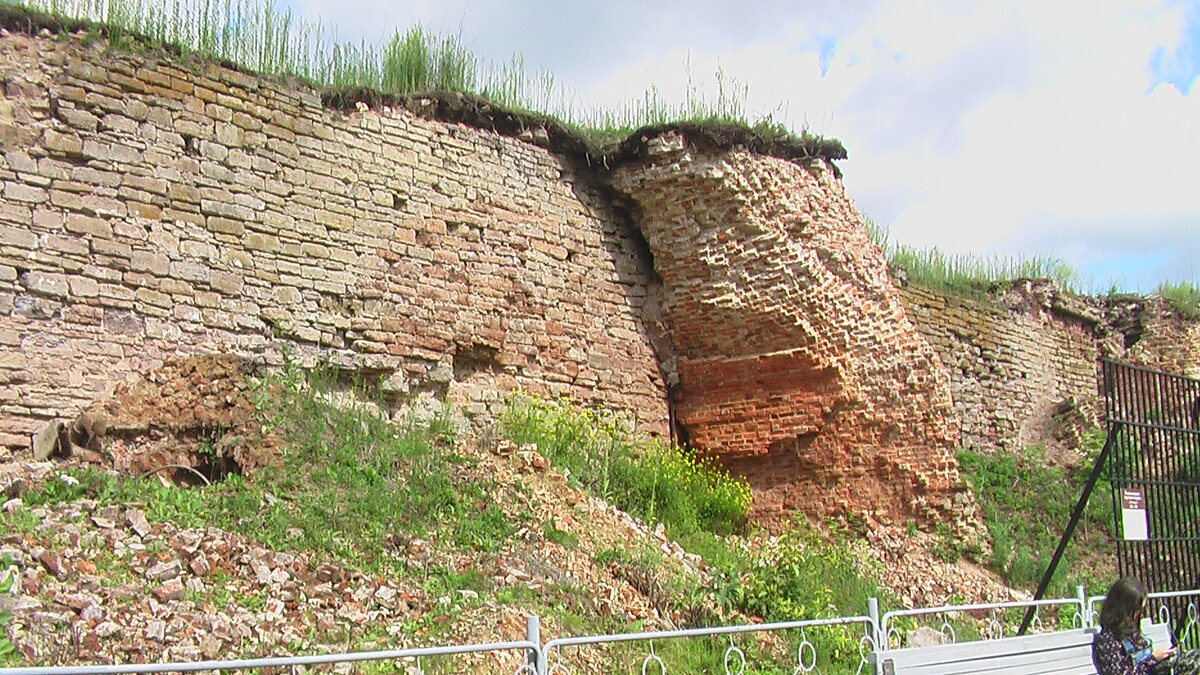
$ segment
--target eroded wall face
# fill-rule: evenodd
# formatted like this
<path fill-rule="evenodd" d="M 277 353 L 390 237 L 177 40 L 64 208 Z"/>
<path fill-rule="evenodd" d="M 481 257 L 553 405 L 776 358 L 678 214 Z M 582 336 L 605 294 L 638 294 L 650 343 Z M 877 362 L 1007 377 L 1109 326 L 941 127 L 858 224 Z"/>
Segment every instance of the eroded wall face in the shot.
<path fill-rule="evenodd" d="M 1087 432 L 1102 427 L 1105 405 L 1100 393 L 1099 358 L 1111 358 L 1173 373 L 1200 376 L 1200 323 L 1184 319 L 1163 300 L 1148 298 L 1122 306 L 1119 301 L 1064 297 L 1050 283 L 1025 281 L 989 303 L 953 296 L 914 285 L 903 286 L 900 294 L 908 315 L 938 352 L 950 378 L 963 447 L 984 451 L 1019 451 L 1030 446 L 1043 446 L 1056 458 L 1071 463 L 1078 461 Z"/>
<path fill-rule="evenodd" d="M 753 482 L 755 515 L 770 523 L 797 511 L 819 516 L 854 513 L 871 517 L 970 518 L 971 507 L 961 495 L 955 451 L 958 435 L 949 382 L 932 348 L 909 321 L 889 277 L 881 249 L 872 243 L 840 184 L 822 164 L 807 167 L 737 151 L 707 155 L 667 141 L 643 165 L 619 169 L 614 182 L 641 206 L 638 224 L 650 245 L 663 282 L 662 307 L 675 366 L 677 415 L 696 447 L 717 456 Z"/>
<path fill-rule="evenodd" d="M 50 418 L 68 418 L 124 381 L 151 370 L 173 355 L 227 351 L 277 364 L 285 347 L 302 359 L 380 375 L 396 397 L 436 391 L 473 413 L 484 413 L 515 386 L 628 411 L 650 432 L 666 431 L 665 386 L 640 318 L 650 269 L 633 247 L 636 236 L 573 166 L 541 147 L 464 126 L 430 122 L 401 111 L 330 112 L 307 86 L 273 82 L 211 65 L 173 65 L 148 57 L 111 55 L 75 44 L 16 35 L 0 39 L 0 388 L 0 446 L 28 446 L 28 435 Z"/>
<path fill-rule="evenodd" d="M 962 447 L 987 451 L 998 449 L 1018 450 L 1026 446 L 1044 443 L 1057 444 L 1056 451 L 1079 449 L 1082 430 L 1094 428 L 1103 412 L 1097 385 L 1100 346 L 1090 326 L 1080 322 L 1059 318 L 1031 307 L 1024 311 L 1013 311 L 1000 305 L 977 302 L 910 285 L 901 292 L 908 314 L 938 352 L 949 375 L 962 432 Z"/>

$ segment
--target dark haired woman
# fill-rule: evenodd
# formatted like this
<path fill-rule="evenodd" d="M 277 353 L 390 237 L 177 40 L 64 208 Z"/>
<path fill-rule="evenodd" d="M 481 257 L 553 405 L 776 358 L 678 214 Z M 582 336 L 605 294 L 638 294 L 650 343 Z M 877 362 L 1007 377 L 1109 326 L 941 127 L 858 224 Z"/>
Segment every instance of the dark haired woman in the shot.
<path fill-rule="evenodd" d="M 1195 673 L 1196 653 L 1192 652 L 1168 662 L 1177 650 L 1173 647 L 1154 648 L 1140 632 L 1140 624 L 1146 608 L 1147 592 L 1141 582 L 1131 577 L 1121 577 L 1111 586 L 1101 608 L 1099 622 L 1102 630 L 1093 638 L 1092 657 L 1098 675 L 1146 675 L 1150 673 Z"/>

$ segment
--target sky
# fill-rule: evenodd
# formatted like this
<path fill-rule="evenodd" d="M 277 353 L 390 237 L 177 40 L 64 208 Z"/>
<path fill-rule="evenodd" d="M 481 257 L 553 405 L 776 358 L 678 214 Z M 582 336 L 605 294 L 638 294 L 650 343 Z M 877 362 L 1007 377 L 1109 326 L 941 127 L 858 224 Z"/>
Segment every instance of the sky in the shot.
<path fill-rule="evenodd" d="M 840 165 L 848 193 L 863 214 L 887 228 L 893 243 L 985 256 L 1054 256 L 1081 272 L 1083 290 L 1152 292 L 1161 282 L 1200 281 L 1200 0 L 808 0 L 678 1 L 579 0 L 282 0 L 279 4 L 346 40 L 379 43 L 414 25 L 458 38 L 482 60 L 502 63 L 519 54 L 530 72 L 549 71 L 582 107 L 618 107 L 640 98 L 653 85 L 666 100 L 682 102 L 690 85 L 714 98 L 719 78 L 745 86 L 750 117 L 769 116 L 794 128 L 840 139 L 850 154 Z"/>

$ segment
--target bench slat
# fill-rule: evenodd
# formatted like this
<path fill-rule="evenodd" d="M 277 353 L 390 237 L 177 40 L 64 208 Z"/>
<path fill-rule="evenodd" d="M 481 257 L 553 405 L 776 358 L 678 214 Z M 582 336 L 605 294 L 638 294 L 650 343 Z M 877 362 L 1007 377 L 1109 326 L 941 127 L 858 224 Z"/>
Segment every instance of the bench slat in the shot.
<path fill-rule="evenodd" d="M 982 675 L 1014 675 L 1028 673 L 1047 673 L 1070 672 L 1082 667 L 1085 672 L 1092 669 L 1090 646 L 1079 646 L 1065 649 L 996 655 L 981 654 L 977 657 L 950 661 L 893 663 L 894 672 L 924 675 L 954 675 L 962 673 L 970 673 Z"/>
<path fill-rule="evenodd" d="M 898 661 L 921 660 L 953 660 L 957 658 L 973 658 L 975 654 L 991 656 L 996 654 L 1051 650 L 1081 645 L 1090 645 L 1095 631 L 1088 629 L 1076 629 L 1074 630 L 989 640 L 983 640 L 890 650 L 880 653 Z"/>
<path fill-rule="evenodd" d="M 879 664 L 884 675 L 1096 675 L 1091 659 L 1091 644 L 1098 629 L 1090 628 L 1008 638 L 879 651 L 871 654 L 871 662 Z M 1150 624 L 1145 627 L 1145 634 L 1153 642 L 1163 642 L 1171 639 L 1167 624 Z"/>
<path fill-rule="evenodd" d="M 970 673 L 984 675 L 1019 675 L 1049 673 L 1070 675 L 1091 670 L 1091 643 L 1095 631 L 1087 628 L 1045 634 L 902 649 L 879 652 L 875 655 L 887 673 L 922 675 L 954 675 Z"/>

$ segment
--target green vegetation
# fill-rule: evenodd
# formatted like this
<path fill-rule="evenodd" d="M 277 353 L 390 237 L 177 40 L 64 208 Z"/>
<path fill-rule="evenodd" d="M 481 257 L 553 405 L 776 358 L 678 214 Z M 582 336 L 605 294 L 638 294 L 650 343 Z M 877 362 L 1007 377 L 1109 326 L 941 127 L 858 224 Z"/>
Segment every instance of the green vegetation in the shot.
<path fill-rule="evenodd" d="M 19 665 L 19 660 L 14 646 L 9 639 L 6 626 L 12 616 L 7 612 L 0 610 L 0 667 L 13 666 Z M 0 597 L 16 594 L 20 580 L 20 576 L 16 568 L 12 566 L 12 559 L 7 554 L 0 557 Z"/>
<path fill-rule="evenodd" d="M 572 634 L 618 633 L 645 629 L 641 622 L 600 610 L 594 593 L 568 576 L 549 575 L 540 589 L 498 585 L 479 568 L 453 569 L 410 562 L 388 541 L 421 537 L 432 550 L 465 552 L 481 564 L 489 555 L 534 555 L 514 533 L 519 527 L 541 533 L 543 540 L 576 550 L 595 545 L 586 530 L 564 531 L 552 520 L 534 520 L 520 485 L 495 485 L 471 470 L 476 460 L 457 454 L 453 426 L 446 415 L 392 425 L 369 398 L 370 382 L 346 391 L 329 372 L 308 372 L 291 365 L 259 384 L 257 399 L 264 431 L 284 440 L 277 466 L 250 478 L 232 474 L 208 486 L 185 488 L 93 470 L 69 470 L 29 489 L 22 498 L 28 507 L 0 515 L 0 523 L 12 531 L 44 536 L 35 507 L 87 499 L 99 506 L 138 504 L 151 522 L 171 522 L 180 527 L 215 527 L 239 532 L 279 551 L 310 554 L 374 576 L 405 580 L 432 598 L 450 597 L 452 601 L 403 625 L 404 632 L 427 642 L 452 626 L 460 613 L 487 603 L 516 604 Z M 802 522 L 759 548 L 751 539 L 726 534 L 744 530 L 749 494 L 747 484 L 689 452 L 629 434 L 618 417 L 562 403 L 515 395 L 500 422 L 500 432 L 520 443 L 535 443 L 552 464 L 590 492 L 638 513 L 705 558 L 712 572 L 709 583 L 664 557 L 651 540 L 591 553 L 592 559 L 643 592 L 655 606 L 703 626 L 742 620 L 734 612 L 772 619 L 825 617 L 863 612 L 867 596 L 882 594 L 858 556 L 842 545 L 826 543 Z M 801 639 L 815 643 L 823 672 L 853 672 L 861 627 L 849 626 L 784 635 L 738 637 L 736 642 L 756 667 L 766 663 L 793 664 L 765 672 L 791 673 Z M 697 673 L 722 662 L 729 640 L 664 641 L 656 645 L 657 653 L 671 668 Z M 125 561 L 103 550 L 103 539 L 85 536 L 78 544 L 102 571 L 103 583 L 139 583 Z M 260 610 L 268 598 L 256 593 L 230 593 L 218 575 L 201 591 L 189 591 L 189 601 Z M 623 663 L 640 663 L 647 653 L 643 643 L 600 648 Z M 319 637 L 354 647 L 370 643 L 377 627 L 364 626 L 358 635 Z M 78 509 L 78 519 L 86 521 L 90 509 Z"/>
<path fill-rule="evenodd" d="M 280 10 L 272 0 L 0 0 L 0 4 L 18 7 L 89 24 L 91 32 L 99 32 L 131 48 L 146 43 L 173 46 L 185 56 L 192 54 L 228 62 L 261 74 L 300 76 L 322 87 L 369 90 L 394 95 L 448 90 L 477 96 L 506 108 L 547 115 L 561 121 L 597 147 L 612 147 L 632 131 L 645 126 L 679 122 L 730 123 L 743 127 L 767 142 L 792 141 L 844 156 L 844 151 L 837 142 L 816 138 L 803 131 L 797 137 L 769 116 L 752 121 L 745 107 L 747 88 L 718 70 L 716 99 L 706 98 L 689 74 L 686 101 L 678 106 L 665 101 L 657 88 L 651 88 L 638 100 L 604 110 L 581 109 L 572 93 L 559 85 L 548 71 L 530 75 L 520 55 L 502 64 L 483 63 L 455 36 L 440 37 L 419 26 L 399 31 L 381 45 L 341 42 L 319 25 L 295 17 L 290 9 Z"/>
<path fill-rule="evenodd" d="M 800 521 L 787 525 L 781 534 L 766 541 L 762 547 L 752 551 L 733 551 L 734 555 L 715 556 L 714 565 L 719 571 L 714 578 L 712 593 L 721 605 L 773 621 L 786 621 L 856 615 L 862 612 L 870 597 L 880 598 L 883 603 L 891 602 L 889 593 L 873 580 L 879 575 L 868 564 L 869 558 L 854 548 L 849 539 L 840 536 L 829 542 L 809 525 Z M 857 658 L 859 634 L 848 628 L 809 629 L 806 636 L 816 647 L 823 668 L 831 664 L 852 662 Z"/>
<path fill-rule="evenodd" d="M 1185 281 L 1175 283 L 1163 283 L 1158 287 L 1156 292 L 1172 305 L 1186 318 L 1193 319 L 1200 317 L 1200 285 Z"/>
<path fill-rule="evenodd" d="M 500 420 L 500 434 L 518 444 L 533 444 L 548 459 L 588 491 L 647 521 L 663 523 L 671 535 L 679 539 L 699 531 L 726 534 L 741 528 L 750 500 L 749 486 L 745 481 L 732 477 L 708 458 L 699 457 L 691 450 L 633 437 L 624 431 L 620 420 L 601 412 L 582 408 L 563 402 L 518 395 L 514 397 Z"/>
<path fill-rule="evenodd" d="M 15 652 L 15 648 L 9 639 L 5 627 L 11 617 L 7 612 L 0 612 L 0 666 L 9 667 L 14 667 L 20 664 L 19 658 Z"/>
<path fill-rule="evenodd" d="M 635 583 L 664 607 L 693 613 L 714 602 L 717 615 L 695 616 L 701 624 L 721 623 L 721 616 L 734 611 L 776 621 L 834 617 L 862 613 L 868 598 L 888 595 L 873 579 L 875 574 L 847 544 L 824 541 L 815 529 L 800 521 L 759 547 L 746 546 L 742 540 L 721 535 L 743 531 L 750 495 L 748 485 L 691 451 L 637 438 L 623 431 L 621 420 L 567 403 L 519 395 L 514 397 L 500 422 L 500 435 L 520 444 L 530 443 L 583 488 L 648 521 L 663 523 L 668 534 L 707 562 L 713 571 L 711 584 L 700 586 L 689 576 L 666 579 L 667 590 L 647 591 L 661 583 L 661 555 L 653 551 L 603 550 L 597 556 L 597 563 L 617 565 L 628 579 L 660 579 Z M 848 664 L 857 667 L 859 633 L 852 627 L 820 628 L 787 637 L 792 655 L 804 637 L 816 646 L 821 667 L 831 673 Z M 659 654 L 676 668 L 681 664 L 695 664 L 698 672 L 701 664 L 720 662 L 728 643 L 698 641 L 660 648 Z M 749 641 L 738 645 L 751 654 L 768 647 Z"/>
<path fill-rule="evenodd" d="M 984 294 L 995 285 L 1022 279 L 1052 279 L 1063 289 L 1076 293 L 1080 282 L 1079 274 L 1059 258 L 1038 256 L 1030 257 L 982 256 L 971 254 L 949 255 L 935 248 L 920 249 L 890 241 L 888 230 L 867 218 L 865 224 L 873 241 L 882 247 L 891 268 L 902 272 L 909 281 L 930 288 L 954 294 L 971 296 Z"/>
<path fill-rule="evenodd" d="M 1032 589 L 1040 582 L 1083 487 L 1104 439 L 1102 433 L 1089 437 L 1086 458 L 1077 469 L 1070 470 L 1047 465 L 1043 451 L 1032 448 L 1017 454 L 1003 453 L 994 457 L 963 450 L 958 454 L 963 474 L 976 493 L 993 546 L 991 558 L 986 561 L 1011 586 Z M 1102 479 L 1097 485 L 1077 529 L 1051 582 L 1049 597 L 1072 596 L 1077 583 L 1089 588 L 1104 588 L 1111 580 L 1112 570 L 1093 568 L 1097 561 L 1109 558 L 1112 509 L 1108 482 Z"/>
<path fill-rule="evenodd" d="M 906 245 L 896 244 L 886 251 L 890 265 L 905 272 L 909 280 L 927 287 L 950 292 L 968 293 L 986 290 L 992 285 L 1022 279 L 1053 279 L 1063 290 L 1075 290 L 1079 275 L 1061 259 L 1041 256 L 1028 257 L 982 256 L 971 254 L 949 255 L 937 249 L 919 250 Z"/>
<path fill-rule="evenodd" d="M 913 283 L 954 295 L 983 298 L 997 287 L 1021 279 L 1051 279 L 1062 289 L 1072 293 L 1097 293 L 1094 282 L 1083 277 L 1063 260 L 1056 257 L 1036 256 L 982 256 L 974 254 L 949 255 L 936 248 L 921 249 L 891 241 L 888 229 L 865 217 L 864 223 L 872 240 L 882 248 L 891 269 Z M 1156 292 L 1188 319 L 1200 318 L 1200 285 L 1187 281 L 1160 284 Z M 1111 297 L 1119 294 L 1118 287 L 1114 285 L 1105 292 Z"/>
<path fill-rule="evenodd" d="M 182 527 L 214 526 L 249 533 L 272 549 L 311 551 L 369 573 L 400 573 L 387 540 L 394 533 L 444 540 L 447 544 L 479 550 L 495 550 L 518 524 L 489 508 L 477 509 L 476 502 L 485 496 L 488 485 L 456 483 L 451 476 L 452 458 L 440 442 L 445 432 L 445 420 L 436 418 L 425 424 L 411 423 L 398 430 L 359 397 L 345 397 L 335 405 L 331 379 L 319 374 L 305 379 L 292 367 L 284 379 L 265 384 L 261 392 L 269 426 L 279 431 L 290 443 L 277 469 L 252 482 L 235 474 L 207 489 L 181 490 L 150 479 L 125 479 L 95 470 L 69 471 L 77 482 L 50 481 L 27 495 L 26 502 L 32 505 L 90 497 L 104 503 L 143 503 L 150 520 L 172 522 Z"/>

